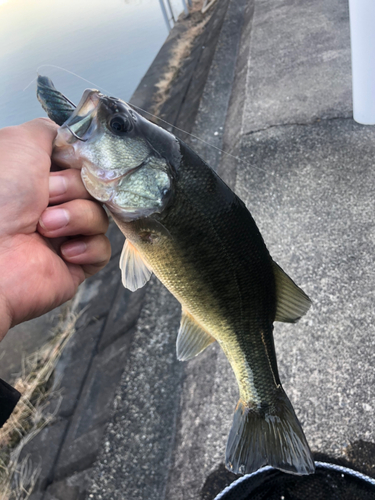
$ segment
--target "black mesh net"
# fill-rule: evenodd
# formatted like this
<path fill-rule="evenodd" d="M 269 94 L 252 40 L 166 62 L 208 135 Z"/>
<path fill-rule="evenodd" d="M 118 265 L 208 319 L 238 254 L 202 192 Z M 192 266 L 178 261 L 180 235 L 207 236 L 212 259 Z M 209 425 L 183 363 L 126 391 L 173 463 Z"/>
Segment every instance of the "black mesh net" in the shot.
<path fill-rule="evenodd" d="M 264 468 L 235 482 L 218 495 L 215 500 L 343 500 L 375 500 L 375 480 L 369 477 L 348 468 L 321 462 L 316 462 L 316 473 L 308 476 L 298 476 L 287 474 L 269 467 Z"/>

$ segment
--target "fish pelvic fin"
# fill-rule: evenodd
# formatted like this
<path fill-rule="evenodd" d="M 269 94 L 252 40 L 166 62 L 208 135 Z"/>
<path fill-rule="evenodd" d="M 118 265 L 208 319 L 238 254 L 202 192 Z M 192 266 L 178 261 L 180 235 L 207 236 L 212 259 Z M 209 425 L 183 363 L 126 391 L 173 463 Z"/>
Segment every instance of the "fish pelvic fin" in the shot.
<path fill-rule="evenodd" d="M 266 405 L 260 409 L 248 406 L 240 399 L 235 410 L 233 424 L 228 439 L 226 451 L 226 467 L 232 472 L 239 474 L 246 474 L 254 472 L 263 466 L 268 465 L 288 473 L 299 475 L 305 475 L 314 473 L 315 467 L 311 452 L 302 429 L 291 404 L 283 389 L 279 387 L 277 398 L 272 409 L 266 410 Z"/>

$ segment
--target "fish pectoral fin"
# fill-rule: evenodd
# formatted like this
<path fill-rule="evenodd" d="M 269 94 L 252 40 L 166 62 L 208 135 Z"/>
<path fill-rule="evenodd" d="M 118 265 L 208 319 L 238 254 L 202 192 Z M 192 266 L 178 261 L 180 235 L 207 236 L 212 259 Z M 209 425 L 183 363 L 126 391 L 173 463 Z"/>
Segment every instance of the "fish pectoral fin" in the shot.
<path fill-rule="evenodd" d="M 293 323 L 299 320 L 309 309 L 311 305 L 311 301 L 308 296 L 304 293 L 302 289 L 297 286 L 287 274 L 283 271 L 279 265 L 273 262 L 273 267 L 276 285 L 276 312 L 275 321 L 285 322 L 289 322 Z"/>
<path fill-rule="evenodd" d="M 143 287 L 149 280 L 152 274 L 152 272 L 145 263 L 139 253 L 131 243 L 127 239 L 124 244 L 120 259 L 119 266 L 121 270 L 123 285 L 131 291 L 135 291 L 139 288 Z"/>
<path fill-rule="evenodd" d="M 179 332 L 178 335 L 176 348 L 177 354 L 177 358 L 181 361 L 186 361 L 196 356 L 212 343 L 216 340 L 198 325 L 192 316 L 182 309 L 182 314 Z"/>

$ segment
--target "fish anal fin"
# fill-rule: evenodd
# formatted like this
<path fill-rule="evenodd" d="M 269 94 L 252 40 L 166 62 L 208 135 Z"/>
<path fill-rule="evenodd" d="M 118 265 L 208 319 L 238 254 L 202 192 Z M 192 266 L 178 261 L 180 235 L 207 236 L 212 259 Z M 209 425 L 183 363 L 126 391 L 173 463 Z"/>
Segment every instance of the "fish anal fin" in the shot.
<path fill-rule="evenodd" d="M 299 320 L 309 309 L 311 305 L 311 302 L 308 296 L 304 293 L 302 289 L 298 287 L 288 275 L 283 271 L 279 265 L 273 262 L 273 267 L 276 285 L 276 312 L 275 321 L 285 322 L 289 322 L 293 323 Z"/>
<path fill-rule="evenodd" d="M 226 467 L 232 472 L 239 474 L 250 474 L 266 464 L 283 471 L 298 475 L 305 475 L 314 473 L 315 467 L 311 452 L 300 424 L 289 400 L 282 388 L 280 386 L 277 398 L 269 412 L 263 408 L 254 408 L 240 400 L 235 411 L 232 428 L 228 438 L 226 453 Z"/>
<path fill-rule="evenodd" d="M 190 314 L 183 310 L 182 311 L 181 322 L 176 344 L 177 358 L 181 361 L 186 361 L 196 356 L 212 343 L 216 340 L 202 328 L 194 319 Z"/>
<path fill-rule="evenodd" d="M 119 266 L 121 270 L 123 285 L 131 291 L 135 291 L 139 288 L 143 287 L 148 281 L 153 273 L 146 264 L 139 253 L 133 245 L 126 239 L 123 248 L 120 258 Z"/>

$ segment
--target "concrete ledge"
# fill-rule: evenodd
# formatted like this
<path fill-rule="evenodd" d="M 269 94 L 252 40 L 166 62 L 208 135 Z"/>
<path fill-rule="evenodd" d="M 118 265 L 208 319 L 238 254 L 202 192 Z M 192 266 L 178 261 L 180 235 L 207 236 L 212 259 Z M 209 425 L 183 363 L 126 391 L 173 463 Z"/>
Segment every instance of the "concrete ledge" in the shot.
<path fill-rule="evenodd" d="M 54 479 L 58 480 L 70 474 L 87 468 L 92 465 L 99 451 L 106 424 L 111 413 L 116 390 L 129 354 L 129 348 L 132 338 L 132 332 L 129 332 L 111 344 L 101 353 L 94 358 L 86 379 L 77 408 L 72 418 L 54 470 Z"/>
<path fill-rule="evenodd" d="M 68 478 L 54 483 L 46 490 L 45 500 L 84 500 L 86 497 L 86 493 L 91 481 L 92 469 L 88 469 L 84 471 L 74 474 Z"/>

